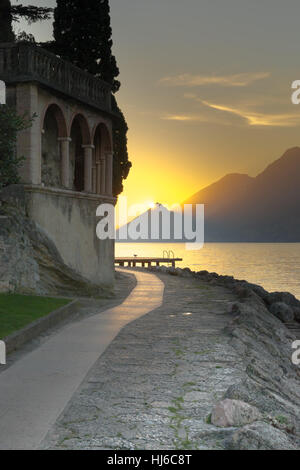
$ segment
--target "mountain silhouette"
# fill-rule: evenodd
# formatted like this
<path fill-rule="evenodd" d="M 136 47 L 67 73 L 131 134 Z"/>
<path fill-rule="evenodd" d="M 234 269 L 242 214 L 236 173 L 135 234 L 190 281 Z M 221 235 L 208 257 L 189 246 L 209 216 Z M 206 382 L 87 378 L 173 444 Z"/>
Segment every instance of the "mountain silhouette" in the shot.
<path fill-rule="evenodd" d="M 186 226 L 190 227 L 193 231 L 201 225 L 202 229 L 197 230 L 197 233 L 202 234 L 202 238 L 201 241 L 203 241 L 203 218 L 198 219 L 198 226 L 195 220 L 190 222 L 182 217 L 183 218 L 177 219 L 178 211 L 170 210 L 160 203 L 156 203 L 155 207 L 148 210 L 133 219 L 128 223 L 119 228 L 116 232 L 116 241 L 128 243 L 129 242 L 174 243 L 188 243 L 195 240 L 195 237 L 191 238 L 186 238 L 185 233 Z M 178 237 L 178 229 L 180 234 Z"/>
<path fill-rule="evenodd" d="M 186 200 L 183 204 L 205 204 L 205 241 L 210 242 L 300 242 L 300 147 L 295 147 L 288 150 L 277 160 L 268 166 L 264 171 L 254 178 L 244 174 L 230 174 L 198 192 Z"/>

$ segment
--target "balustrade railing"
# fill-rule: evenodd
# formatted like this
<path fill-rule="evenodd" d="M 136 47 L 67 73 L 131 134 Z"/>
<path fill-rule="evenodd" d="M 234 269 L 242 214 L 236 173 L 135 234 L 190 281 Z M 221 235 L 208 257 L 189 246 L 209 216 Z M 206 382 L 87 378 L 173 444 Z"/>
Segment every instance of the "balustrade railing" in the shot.
<path fill-rule="evenodd" d="M 9 84 L 21 82 L 35 81 L 50 88 L 104 111 L 111 111 L 111 90 L 110 85 L 62 59 L 40 47 L 33 44 L 23 43 L 0 43 L 0 79 Z"/>

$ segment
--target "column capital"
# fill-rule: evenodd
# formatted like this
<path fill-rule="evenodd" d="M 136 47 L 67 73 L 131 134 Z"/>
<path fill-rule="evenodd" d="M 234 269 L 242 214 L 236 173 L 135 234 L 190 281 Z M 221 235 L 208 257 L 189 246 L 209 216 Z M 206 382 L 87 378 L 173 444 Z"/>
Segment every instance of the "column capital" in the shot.
<path fill-rule="evenodd" d="M 86 149 L 93 149 L 91 150 L 95 149 L 95 146 L 91 144 L 86 144 L 81 146 L 83 147 L 81 148 Z"/>
<path fill-rule="evenodd" d="M 60 142 L 70 142 L 73 140 L 69 137 L 58 137 L 57 141 L 58 140 Z"/>

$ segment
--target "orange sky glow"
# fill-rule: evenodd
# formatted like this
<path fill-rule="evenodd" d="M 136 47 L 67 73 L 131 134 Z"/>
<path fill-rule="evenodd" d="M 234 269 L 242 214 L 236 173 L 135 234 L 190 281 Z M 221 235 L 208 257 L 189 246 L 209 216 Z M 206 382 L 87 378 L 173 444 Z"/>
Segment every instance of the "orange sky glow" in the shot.
<path fill-rule="evenodd" d="M 129 125 L 128 142 L 129 152 L 133 167 L 128 178 L 124 183 L 124 195 L 128 197 L 128 204 L 148 205 L 149 201 L 172 205 L 181 202 L 197 191 L 228 173 L 239 172 L 255 176 L 288 148 L 300 145 L 300 107 L 291 103 L 291 83 L 300 77 L 299 57 L 300 53 L 298 19 L 300 15 L 300 4 L 298 0 L 267 0 L 263 1 L 235 0 L 186 0 L 110 0 L 114 50 L 119 65 L 121 86 L 117 98 Z M 16 28 L 33 32 L 38 40 L 50 39 L 52 29 L 51 22 L 29 26 L 21 23 Z M 55 5 L 55 0 L 32 0 L 24 4 Z"/>

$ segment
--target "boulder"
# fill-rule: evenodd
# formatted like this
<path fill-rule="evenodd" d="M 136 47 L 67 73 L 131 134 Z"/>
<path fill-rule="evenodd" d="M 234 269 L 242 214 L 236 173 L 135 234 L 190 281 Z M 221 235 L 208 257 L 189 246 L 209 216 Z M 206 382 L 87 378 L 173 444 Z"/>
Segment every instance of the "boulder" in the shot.
<path fill-rule="evenodd" d="M 235 432 L 232 436 L 226 443 L 226 448 L 229 450 L 298 450 L 298 446 L 297 439 L 290 438 L 287 434 L 280 430 L 265 422 L 259 421 L 243 427 Z"/>
<path fill-rule="evenodd" d="M 297 322 L 300 322 L 300 308 L 297 308 L 297 307 L 293 309 L 294 313 L 294 317 Z"/>
<path fill-rule="evenodd" d="M 270 295 L 271 302 L 269 303 L 279 302 L 283 302 L 288 305 L 294 307 L 300 307 L 300 301 L 292 294 L 288 292 L 272 292 Z"/>
<path fill-rule="evenodd" d="M 168 275 L 169 274 L 174 276 L 178 276 L 178 270 L 177 272 L 176 268 L 172 267 L 171 267 L 167 268 Z"/>
<path fill-rule="evenodd" d="M 242 299 L 246 299 L 251 297 L 253 294 L 252 290 L 249 288 L 242 286 L 238 285 L 233 289 L 238 298 L 242 300 Z"/>
<path fill-rule="evenodd" d="M 184 278 L 192 278 L 193 276 L 193 275 L 192 271 L 188 268 L 183 268 L 182 270 L 181 268 L 180 276 Z"/>
<path fill-rule="evenodd" d="M 238 400 L 225 399 L 216 404 L 212 412 L 211 417 L 211 423 L 219 427 L 238 427 L 243 426 L 247 424 L 253 423 L 255 421 L 260 420 L 262 416 L 258 409 L 242 401 Z"/>
<path fill-rule="evenodd" d="M 293 322 L 294 320 L 294 314 L 292 308 L 288 305 L 283 302 L 274 302 L 270 307 L 270 312 L 278 318 L 283 322 L 286 323 Z"/>
<path fill-rule="evenodd" d="M 268 305 L 271 303 L 272 303 L 271 298 L 271 294 L 268 292 L 262 287 L 258 285 L 250 283 L 247 283 L 249 288 L 257 295 Z"/>

